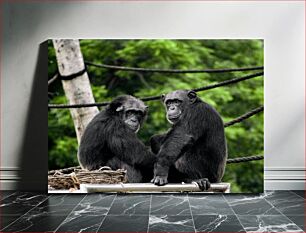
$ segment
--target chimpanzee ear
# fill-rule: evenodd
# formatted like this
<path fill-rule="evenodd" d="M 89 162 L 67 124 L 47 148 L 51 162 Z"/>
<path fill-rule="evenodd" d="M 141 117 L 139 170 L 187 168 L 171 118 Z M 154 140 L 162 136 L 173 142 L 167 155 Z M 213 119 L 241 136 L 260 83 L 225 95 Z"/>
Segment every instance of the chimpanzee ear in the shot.
<path fill-rule="evenodd" d="M 161 97 L 161 99 L 164 103 L 165 98 L 165 94 L 162 94 Z"/>
<path fill-rule="evenodd" d="M 147 115 L 149 108 L 148 106 L 145 106 L 143 113 L 145 115 Z"/>
<path fill-rule="evenodd" d="M 145 120 L 148 114 L 149 108 L 148 106 L 145 106 L 145 109 L 143 113 L 143 117 L 142 122 Z"/>
<path fill-rule="evenodd" d="M 121 97 L 118 97 L 118 98 L 114 100 L 109 104 L 107 109 L 108 109 L 113 112 L 117 112 L 122 111 L 124 107 L 123 104 L 125 100 Z"/>
<path fill-rule="evenodd" d="M 187 94 L 188 98 L 191 100 L 195 100 L 197 96 L 197 95 L 195 91 L 189 91 Z"/>

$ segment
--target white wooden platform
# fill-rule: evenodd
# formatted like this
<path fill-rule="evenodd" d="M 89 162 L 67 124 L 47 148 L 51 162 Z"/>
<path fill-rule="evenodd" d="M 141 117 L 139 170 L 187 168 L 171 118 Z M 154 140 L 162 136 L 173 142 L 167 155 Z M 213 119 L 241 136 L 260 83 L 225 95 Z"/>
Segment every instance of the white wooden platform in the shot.
<path fill-rule="evenodd" d="M 80 190 L 71 191 L 67 190 L 49 190 L 48 193 L 165 193 L 172 192 L 178 193 L 185 192 L 208 193 L 230 193 L 230 183 L 212 183 L 210 189 L 206 191 L 201 191 L 196 183 L 184 184 L 168 184 L 163 186 L 159 186 L 149 183 L 122 183 L 120 184 L 80 184 Z"/>

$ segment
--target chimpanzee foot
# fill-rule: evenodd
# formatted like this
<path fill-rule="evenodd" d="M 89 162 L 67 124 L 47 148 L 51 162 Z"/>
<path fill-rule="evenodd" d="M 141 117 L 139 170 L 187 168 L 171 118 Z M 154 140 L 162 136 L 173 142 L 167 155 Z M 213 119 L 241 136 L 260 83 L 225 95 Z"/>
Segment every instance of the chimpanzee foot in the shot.
<path fill-rule="evenodd" d="M 155 176 L 151 181 L 151 183 L 154 183 L 155 185 L 162 186 L 167 184 L 168 183 L 167 176 Z"/>
<path fill-rule="evenodd" d="M 196 180 L 192 181 L 195 182 L 199 187 L 202 191 L 207 191 L 210 187 L 211 185 L 208 179 L 207 178 L 203 178 L 201 179 Z"/>

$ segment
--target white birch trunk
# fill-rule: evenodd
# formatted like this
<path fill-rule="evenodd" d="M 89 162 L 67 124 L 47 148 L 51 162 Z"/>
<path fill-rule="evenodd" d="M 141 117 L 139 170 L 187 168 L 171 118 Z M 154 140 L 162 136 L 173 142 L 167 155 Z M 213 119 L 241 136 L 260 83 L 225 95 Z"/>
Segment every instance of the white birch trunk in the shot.
<path fill-rule="evenodd" d="M 59 40 L 55 39 L 53 43 L 55 49 L 59 72 L 63 76 L 68 76 L 76 73 L 82 71 L 85 67 L 83 58 L 78 40 L 64 39 Z M 63 88 L 69 104 L 73 104 L 94 103 L 95 101 L 92 92 L 87 72 L 70 80 L 62 80 Z M 78 142 L 79 144 L 82 135 L 87 125 L 92 119 L 99 111 L 97 107 L 87 107 L 85 108 L 71 108 L 70 111 L 73 119 Z"/>

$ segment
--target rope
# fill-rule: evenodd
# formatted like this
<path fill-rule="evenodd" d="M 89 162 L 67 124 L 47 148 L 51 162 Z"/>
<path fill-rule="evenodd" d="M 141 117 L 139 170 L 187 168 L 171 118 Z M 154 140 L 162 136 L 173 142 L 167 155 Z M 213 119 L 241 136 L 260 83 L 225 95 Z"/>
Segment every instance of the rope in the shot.
<path fill-rule="evenodd" d="M 261 160 L 265 157 L 261 155 L 256 155 L 254 156 L 243 157 L 230 159 L 227 160 L 227 164 L 234 163 L 248 162 L 250 161 Z"/>
<path fill-rule="evenodd" d="M 229 72 L 246 71 L 261 70 L 264 68 L 263 66 L 257 67 L 234 68 L 216 69 L 193 69 L 189 70 L 169 69 L 148 68 L 129 67 L 103 64 L 97 64 L 92 62 L 86 61 L 85 60 L 85 64 L 90 66 L 94 66 L 100 68 L 104 68 L 116 70 L 130 71 L 147 72 L 169 73 L 222 73 Z"/>
<path fill-rule="evenodd" d="M 243 121 L 258 113 L 263 111 L 265 107 L 261 106 L 248 112 L 226 123 L 224 123 L 224 126 L 225 128 L 235 124 Z M 246 162 L 251 161 L 258 160 L 262 160 L 264 157 L 260 155 L 255 156 L 244 157 L 229 159 L 227 160 L 227 164 L 234 163 Z M 53 170 L 48 172 L 48 175 L 52 175 L 56 173 L 56 172 L 67 173 L 75 170 L 76 169 L 81 169 L 80 165 L 76 167 L 65 168 L 63 169 L 57 170 Z"/>
<path fill-rule="evenodd" d="M 263 72 L 258 72 L 260 73 L 257 73 L 238 78 L 236 78 L 229 80 L 225 81 L 199 88 L 194 89 L 192 90 L 198 92 L 215 88 L 222 86 L 228 85 L 236 83 L 243 81 L 263 75 Z M 70 104 L 48 104 L 48 108 L 52 109 L 55 108 L 77 108 L 86 107 L 101 106 L 105 106 L 110 103 L 108 102 L 96 102 L 98 103 Z M 153 96 L 141 98 L 142 101 L 147 101 L 158 100 L 160 99 L 160 95 L 158 96 Z"/>
<path fill-rule="evenodd" d="M 109 102 L 98 102 L 94 103 L 78 104 L 48 104 L 48 108 L 53 109 L 57 109 L 74 108 L 91 107 L 100 106 L 105 106 L 109 104 Z"/>
<path fill-rule="evenodd" d="M 258 113 L 263 111 L 265 107 L 261 106 L 246 113 L 237 118 L 226 123 L 224 125 L 225 129 L 227 127 L 243 121 L 244 120 L 251 117 L 252 116 Z"/>
<path fill-rule="evenodd" d="M 59 74 L 60 78 L 63 80 L 71 80 L 77 77 L 83 75 L 86 71 L 87 73 L 87 69 L 85 65 L 84 69 L 81 70 L 75 73 L 68 75 L 63 75 Z"/>
<path fill-rule="evenodd" d="M 235 79 L 228 80 L 214 84 L 199 88 L 193 89 L 193 91 L 197 92 L 211 89 L 216 88 L 218 87 L 232 84 L 247 80 L 253 78 L 260 76 L 261 76 L 265 73 L 263 72 L 258 72 L 260 73 L 256 73 L 242 77 L 238 78 L 233 78 Z"/>

